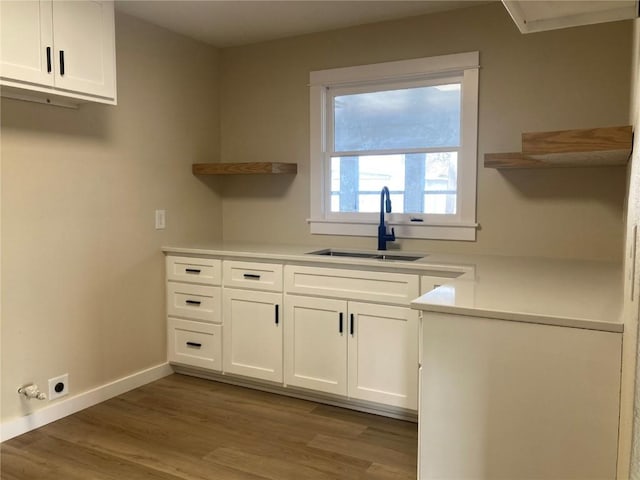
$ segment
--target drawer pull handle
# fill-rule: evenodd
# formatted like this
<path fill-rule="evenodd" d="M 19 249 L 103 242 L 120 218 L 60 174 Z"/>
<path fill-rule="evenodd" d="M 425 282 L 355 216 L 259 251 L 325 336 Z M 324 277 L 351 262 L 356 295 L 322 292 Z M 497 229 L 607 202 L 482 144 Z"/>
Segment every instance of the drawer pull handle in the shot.
<path fill-rule="evenodd" d="M 46 46 L 46 52 L 47 68 L 47 72 L 51 74 L 52 68 L 51 49 L 52 48 L 48 46 L 47 48 Z"/>
<path fill-rule="evenodd" d="M 65 70 L 64 51 L 60 49 L 59 54 L 60 65 L 59 72 L 61 76 L 64 76 L 65 74 Z"/>
<path fill-rule="evenodd" d="M 343 332 L 343 312 L 340 312 L 339 315 L 339 332 L 342 336 Z"/>
<path fill-rule="evenodd" d="M 186 268 L 185 271 L 186 273 L 191 274 L 200 274 L 201 272 L 201 270 L 200 269 Z"/>
<path fill-rule="evenodd" d="M 188 347 L 201 348 L 202 346 L 202 344 L 200 343 L 188 341 L 187 340 L 186 344 Z"/>
<path fill-rule="evenodd" d="M 201 305 L 201 301 L 193 300 L 185 300 L 185 303 L 189 305 L 194 305 L 199 306 Z"/>
<path fill-rule="evenodd" d="M 353 336 L 354 336 L 354 313 L 350 314 L 350 335 Z"/>
<path fill-rule="evenodd" d="M 245 279 L 258 280 L 260 280 L 261 276 L 256 274 L 248 274 L 246 273 L 243 275 Z"/>
<path fill-rule="evenodd" d="M 275 325 L 278 325 L 279 323 L 279 305 L 276 304 L 275 307 Z"/>

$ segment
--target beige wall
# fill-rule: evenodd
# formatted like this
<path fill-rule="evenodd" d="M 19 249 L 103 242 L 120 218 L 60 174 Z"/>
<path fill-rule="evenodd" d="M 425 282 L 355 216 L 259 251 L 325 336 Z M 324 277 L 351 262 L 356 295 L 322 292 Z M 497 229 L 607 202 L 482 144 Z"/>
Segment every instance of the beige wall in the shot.
<path fill-rule="evenodd" d="M 88 104 L 74 110 L 2 98 L 2 418 L 6 420 L 42 406 L 47 402 L 20 402 L 16 390 L 21 383 L 35 381 L 46 390 L 48 378 L 69 372 L 72 395 L 140 370 L 166 361 L 164 266 L 161 245 L 220 237 L 221 209 L 214 182 L 204 183 L 189 172 L 193 161 L 216 161 L 219 150 L 218 85 L 218 50 L 125 16 L 117 15 L 117 41 L 118 107 Z M 167 209 L 167 230 L 154 230 L 154 209 Z"/>
<path fill-rule="evenodd" d="M 314 70 L 479 50 L 482 68 L 480 74 L 479 155 L 480 163 L 485 152 L 520 151 L 520 133 L 526 131 L 582 128 L 628 124 L 632 21 L 620 22 L 526 35 L 521 35 L 499 2 L 456 11 L 221 50 L 221 161 L 235 162 L 263 160 L 297 162 L 299 171 L 295 177 L 227 178 L 223 188 L 223 232 L 225 241 L 263 241 L 277 243 L 316 244 L 375 248 L 375 238 L 311 236 L 305 219 L 309 217 L 309 124 L 308 74 Z M 611 259 L 620 259 L 623 242 L 623 209 L 626 175 L 624 168 L 499 171 L 480 167 L 478 182 L 478 220 L 481 225 L 477 242 L 402 241 L 402 248 L 438 251 Z"/>

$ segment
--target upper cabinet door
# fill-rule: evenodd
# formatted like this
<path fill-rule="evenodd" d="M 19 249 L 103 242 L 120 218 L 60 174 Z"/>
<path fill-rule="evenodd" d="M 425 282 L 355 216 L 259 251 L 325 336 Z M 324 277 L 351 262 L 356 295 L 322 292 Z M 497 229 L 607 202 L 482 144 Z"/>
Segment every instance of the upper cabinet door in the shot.
<path fill-rule="evenodd" d="M 53 37 L 55 61 L 56 62 L 55 83 L 56 88 L 109 98 L 115 98 L 115 35 L 114 7 L 112 1 L 57 1 L 53 2 Z"/>
<path fill-rule="evenodd" d="M 16 80 L 43 85 L 53 86 L 54 81 L 52 17 L 52 1 L 28 1 L 20 0 L 18 1 L 0 1 L 0 75 L 2 79 Z M 49 58 L 47 58 L 47 48 L 49 48 Z"/>

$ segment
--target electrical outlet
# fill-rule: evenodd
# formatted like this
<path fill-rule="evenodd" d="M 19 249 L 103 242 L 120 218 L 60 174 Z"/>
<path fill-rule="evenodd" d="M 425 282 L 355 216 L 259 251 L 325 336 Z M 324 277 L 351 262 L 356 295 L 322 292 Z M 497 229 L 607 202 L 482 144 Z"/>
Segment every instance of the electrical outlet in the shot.
<path fill-rule="evenodd" d="M 159 210 L 155 210 L 155 228 L 158 229 L 165 229 L 166 225 L 166 211 L 163 209 L 157 209 Z"/>
<path fill-rule="evenodd" d="M 49 390 L 49 399 L 52 400 L 67 395 L 69 392 L 69 374 L 65 374 L 48 380 Z"/>

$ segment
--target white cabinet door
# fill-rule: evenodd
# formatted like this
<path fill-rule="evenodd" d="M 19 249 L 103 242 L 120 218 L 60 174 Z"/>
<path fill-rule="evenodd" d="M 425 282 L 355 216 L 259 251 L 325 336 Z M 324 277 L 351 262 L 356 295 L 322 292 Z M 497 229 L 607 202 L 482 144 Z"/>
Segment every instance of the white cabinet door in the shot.
<path fill-rule="evenodd" d="M 116 98 L 115 34 L 114 5 L 113 0 L 79 0 L 75 1 L 61 0 L 0 1 L 0 81 L 3 86 L 2 94 L 6 96 L 55 103 L 65 103 L 55 97 L 67 97 L 113 104 Z M 50 96 L 57 100 L 51 102 Z"/>
<path fill-rule="evenodd" d="M 286 295 L 285 300 L 285 384 L 341 395 L 347 395 L 347 302 L 343 300 L 294 296 Z"/>
<path fill-rule="evenodd" d="M 349 313 L 348 361 L 349 367 L 348 392 L 349 397 L 417 410 L 418 381 L 418 312 L 405 307 L 369 304 L 365 303 L 349 302 Z"/>
<path fill-rule="evenodd" d="M 224 289 L 223 296 L 223 371 L 269 381 L 283 382 L 283 349 L 282 316 L 280 309 L 282 302 L 282 294 L 278 293 L 233 289 Z"/>
<path fill-rule="evenodd" d="M 38 84 L 52 86 L 54 81 L 53 64 L 52 1 L 27 1 L 0 1 L 0 75 L 2 79 L 18 80 Z M 47 58 L 47 48 L 49 48 L 49 58 Z"/>
<path fill-rule="evenodd" d="M 112 2 L 88 0 L 90 1 L 53 1 L 54 47 L 54 57 L 57 65 L 55 84 L 57 88 L 110 98 L 115 98 L 115 70 L 114 11 Z"/>

